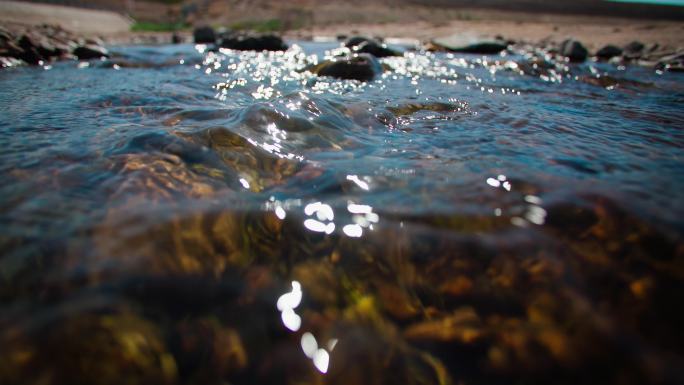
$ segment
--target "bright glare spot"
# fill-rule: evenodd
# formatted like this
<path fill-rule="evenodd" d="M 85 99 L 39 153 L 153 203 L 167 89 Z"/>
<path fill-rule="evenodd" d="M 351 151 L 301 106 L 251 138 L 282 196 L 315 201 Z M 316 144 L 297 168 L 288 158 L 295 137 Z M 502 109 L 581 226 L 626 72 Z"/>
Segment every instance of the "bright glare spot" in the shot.
<path fill-rule="evenodd" d="M 504 182 L 503 183 L 503 188 L 508 191 L 510 191 L 512 186 L 511 186 L 510 182 L 506 181 Z"/>
<path fill-rule="evenodd" d="M 332 234 L 334 232 L 335 228 L 335 224 L 331 222 L 332 223 L 328 223 L 325 230 L 326 234 Z"/>
<path fill-rule="evenodd" d="M 317 210 L 316 215 L 318 219 L 322 221 L 329 220 L 331 220 L 330 221 L 334 219 L 334 213 L 331 206 L 330 206 L 326 204 L 321 204 L 319 209 Z"/>
<path fill-rule="evenodd" d="M 304 353 L 308 358 L 313 359 L 314 356 L 318 348 L 317 342 L 314 336 L 311 333 L 307 332 L 302 335 L 301 340 L 301 346 Z"/>
<path fill-rule="evenodd" d="M 301 284 L 297 281 L 292 281 L 292 291 L 284 294 L 280 296 L 278 300 L 276 305 L 278 310 L 283 311 L 296 308 L 301 302 L 302 296 Z"/>
<path fill-rule="evenodd" d="M 360 180 L 358 176 L 356 175 L 347 175 L 346 179 L 351 181 L 355 183 L 356 185 L 365 190 L 369 190 L 369 186 L 367 182 Z"/>
<path fill-rule="evenodd" d="M 363 230 L 361 226 L 357 224 L 351 224 L 343 227 L 343 231 L 347 236 L 352 237 L 360 237 L 362 236 Z"/>
<path fill-rule="evenodd" d="M 316 202 L 314 203 L 309 204 L 305 207 L 304 211 L 307 216 L 311 216 L 314 213 L 319 210 L 319 209 L 322 204 L 321 202 Z"/>
<path fill-rule="evenodd" d="M 286 215 L 286 213 L 284 209 L 281 207 L 279 206 L 275 208 L 275 213 L 278 218 L 282 220 L 285 219 Z"/>
<path fill-rule="evenodd" d="M 283 323 L 285 327 L 294 332 L 298 331 L 301 325 L 301 317 L 295 313 L 293 309 L 285 309 L 281 314 L 281 318 Z"/>
<path fill-rule="evenodd" d="M 497 178 L 499 181 L 503 181 L 502 182 L 506 180 L 506 176 L 502 174 L 501 174 L 500 175 L 499 174 Z"/>
<path fill-rule="evenodd" d="M 492 178 L 488 178 L 486 182 L 487 182 L 487 184 L 493 187 L 498 187 L 502 184 L 496 179 Z"/>
<path fill-rule="evenodd" d="M 329 355 L 327 351 L 323 349 L 319 349 L 314 353 L 313 362 L 316 368 L 322 373 L 327 373 L 329 362 Z"/>
<path fill-rule="evenodd" d="M 330 352 L 332 352 L 338 342 L 338 339 L 332 339 L 328 341 L 327 347 Z"/>
<path fill-rule="evenodd" d="M 498 217 L 502 215 L 502 210 L 500 208 L 496 208 L 494 213 L 496 214 L 494 215 Z"/>
<path fill-rule="evenodd" d="M 350 213 L 355 214 L 364 214 L 371 213 L 372 211 L 372 207 L 368 205 L 362 205 L 358 204 L 350 203 L 347 208 Z"/>
<path fill-rule="evenodd" d="M 240 178 L 239 181 L 245 189 L 249 189 L 250 187 L 250 186 L 247 180 L 243 178 Z"/>
<path fill-rule="evenodd" d="M 310 230 L 312 231 L 319 232 L 327 232 L 327 225 L 319 221 L 312 219 L 308 219 L 304 221 L 304 226 Z"/>

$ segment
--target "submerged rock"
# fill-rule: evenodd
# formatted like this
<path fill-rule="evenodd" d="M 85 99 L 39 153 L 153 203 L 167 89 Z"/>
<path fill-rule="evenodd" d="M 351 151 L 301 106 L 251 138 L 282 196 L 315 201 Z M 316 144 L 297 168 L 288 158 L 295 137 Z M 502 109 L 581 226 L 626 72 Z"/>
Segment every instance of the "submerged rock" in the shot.
<path fill-rule="evenodd" d="M 283 41 L 281 37 L 271 34 L 241 34 L 227 33 L 229 34 L 222 35 L 218 44 L 221 48 L 225 48 L 248 51 L 283 51 L 288 49 L 288 47 Z"/>
<path fill-rule="evenodd" d="M 194 29 L 193 34 L 194 42 L 197 44 L 214 44 L 216 41 L 216 34 L 213 28 L 209 26 L 199 27 Z"/>
<path fill-rule="evenodd" d="M 360 54 L 350 58 L 340 58 L 323 62 L 310 69 L 310 71 L 320 76 L 326 76 L 341 79 L 365 81 L 373 80 L 378 74 L 382 73 L 383 69 L 381 65 L 376 58 L 368 54 Z"/>
<path fill-rule="evenodd" d="M 622 55 L 623 51 L 622 49 L 614 45 L 607 45 L 602 48 L 596 52 L 596 56 L 600 59 L 608 60 L 614 57 Z"/>
<path fill-rule="evenodd" d="M 80 60 L 85 60 L 98 59 L 104 57 L 109 57 L 108 51 L 104 48 L 99 46 L 91 45 L 85 45 L 77 47 L 72 53 Z"/>
<path fill-rule="evenodd" d="M 573 39 L 567 39 L 561 44 L 560 49 L 560 54 L 568 58 L 572 62 L 583 62 L 587 59 L 588 51 L 584 45 L 578 41 Z"/>
<path fill-rule="evenodd" d="M 448 36 L 450 37 L 440 38 L 432 40 L 430 48 L 433 50 L 440 50 L 461 53 L 484 54 L 497 54 L 503 51 L 507 48 L 506 42 L 497 40 L 476 40 L 464 38 L 457 36 Z"/>

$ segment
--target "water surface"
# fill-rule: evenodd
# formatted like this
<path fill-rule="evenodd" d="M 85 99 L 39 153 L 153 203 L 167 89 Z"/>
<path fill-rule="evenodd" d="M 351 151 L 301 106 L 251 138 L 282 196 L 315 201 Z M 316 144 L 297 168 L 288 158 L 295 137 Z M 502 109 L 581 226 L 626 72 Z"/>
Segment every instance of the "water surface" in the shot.
<path fill-rule="evenodd" d="M 684 294 L 683 202 L 684 86 L 682 75 L 594 62 L 571 66 L 532 51 L 489 57 L 418 52 L 383 60 L 390 70 L 371 83 L 320 78 L 304 70 L 338 44 L 298 42 L 285 53 L 208 52 L 202 46 L 116 47 L 113 60 L 88 63 L 58 63 L 46 68 L 19 68 L 0 71 L 0 228 L 0 383 L 291 384 L 314 383 L 344 384 L 677 383 L 683 379 L 681 298 Z"/>

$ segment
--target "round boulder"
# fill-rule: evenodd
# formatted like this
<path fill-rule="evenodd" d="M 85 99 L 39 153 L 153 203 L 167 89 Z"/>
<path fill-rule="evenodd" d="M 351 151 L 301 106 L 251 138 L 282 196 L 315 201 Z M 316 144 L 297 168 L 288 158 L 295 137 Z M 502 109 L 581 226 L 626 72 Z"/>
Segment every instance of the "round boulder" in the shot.
<path fill-rule="evenodd" d="M 214 44 L 216 41 L 216 34 L 213 28 L 208 26 L 203 26 L 194 29 L 193 34 L 194 42 L 197 44 Z"/>
<path fill-rule="evenodd" d="M 361 54 L 351 57 L 339 58 L 335 60 L 330 60 L 322 63 L 314 67 L 311 71 L 320 76 L 334 77 L 340 79 L 366 81 L 370 81 L 383 71 L 382 66 L 375 57 L 369 54 Z"/>
<path fill-rule="evenodd" d="M 568 58 L 572 62 L 577 62 L 575 63 L 583 62 L 587 59 L 588 51 L 584 45 L 578 41 L 572 39 L 568 39 L 563 42 L 560 47 L 560 54 Z"/>

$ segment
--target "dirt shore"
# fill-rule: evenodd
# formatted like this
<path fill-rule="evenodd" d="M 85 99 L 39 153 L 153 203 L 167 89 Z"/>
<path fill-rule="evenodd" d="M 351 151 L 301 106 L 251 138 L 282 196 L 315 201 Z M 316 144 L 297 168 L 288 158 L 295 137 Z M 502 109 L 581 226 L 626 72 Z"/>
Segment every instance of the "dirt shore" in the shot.
<path fill-rule="evenodd" d="M 356 34 L 387 37 L 412 38 L 422 42 L 438 37 L 458 34 L 489 38 L 501 36 L 507 39 L 536 43 L 544 40 L 558 42 L 570 37 L 580 40 L 592 51 L 606 44 L 623 45 L 636 40 L 649 44 L 658 44 L 664 48 L 679 49 L 684 48 L 684 22 L 656 20 L 640 20 L 597 16 L 546 14 L 464 8 L 457 11 L 442 12 L 437 8 L 415 7 L 392 9 L 371 4 L 362 7 L 364 17 L 353 17 L 339 14 L 339 5 L 328 4 L 318 9 L 319 14 L 312 21 L 311 26 L 296 30 L 283 31 L 289 38 L 309 38 L 319 36 L 331 37 Z M 1 1 L 0 6 L 0 24 L 38 25 L 45 23 L 59 25 L 78 34 L 102 36 L 111 43 L 152 42 L 170 42 L 170 33 L 130 33 L 131 20 L 115 12 L 88 10 L 69 7 L 10 1 Z M 183 31 L 186 40 L 191 42 L 191 31 Z M 386 18 L 374 17 L 384 13 Z M 357 20 L 352 23 L 343 20 Z"/>
<path fill-rule="evenodd" d="M 125 34 L 130 30 L 132 20 L 120 14 L 113 12 L 43 4 L 27 3 L 2 0 L 0 4 L 0 25 L 17 25 L 28 26 L 44 24 L 58 25 L 74 33 L 87 35 L 91 34 L 105 36 Z"/>
<path fill-rule="evenodd" d="M 336 36 L 342 34 L 354 34 L 389 37 L 414 38 L 423 41 L 442 36 L 463 33 L 477 37 L 490 38 L 497 36 L 518 41 L 527 41 L 535 43 L 544 40 L 554 41 L 558 42 L 570 37 L 580 40 L 590 49 L 597 49 L 607 44 L 623 45 L 636 40 L 648 44 L 658 44 L 663 47 L 684 48 L 684 23 L 658 20 L 639 20 L 605 17 L 549 14 L 545 15 L 531 15 L 523 13 L 479 10 L 471 11 L 472 20 L 454 20 L 439 24 L 423 21 L 376 24 L 343 24 L 315 27 L 309 30 L 298 32 L 315 36 Z"/>

